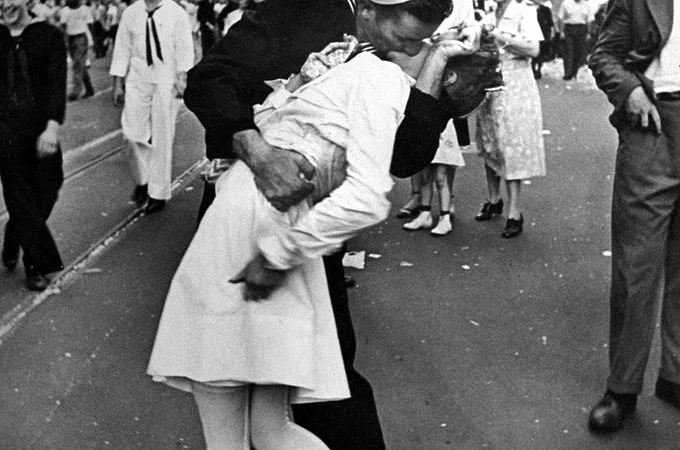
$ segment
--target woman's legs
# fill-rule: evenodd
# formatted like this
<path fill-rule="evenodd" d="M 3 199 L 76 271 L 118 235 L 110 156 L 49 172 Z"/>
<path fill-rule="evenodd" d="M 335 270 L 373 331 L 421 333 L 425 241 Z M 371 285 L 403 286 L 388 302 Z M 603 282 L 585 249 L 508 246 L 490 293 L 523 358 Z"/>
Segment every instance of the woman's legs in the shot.
<path fill-rule="evenodd" d="M 500 176 L 491 168 L 485 164 L 485 171 L 487 183 L 488 195 L 489 193 L 488 199 L 491 203 L 496 204 L 501 199 L 500 194 Z"/>
<path fill-rule="evenodd" d="M 411 218 L 419 212 L 422 201 L 421 192 L 421 187 L 422 183 L 421 178 L 422 171 L 410 177 L 411 185 L 411 197 L 407 203 L 398 211 L 397 218 Z"/>
<path fill-rule="evenodd" d="M 450 213 L 451 205 L 451 187 L 449 183 L 449 170 L 450 166 L 441 164 L 435 164 L 435 182 L 437 186 L 440 206 L 440 216 L 437 226 L 430 233 L 436 236 L 442 236 L 450 233 L 452 229 Z"/>
<path fill-rule="evenodd" d="M 521 180 L 506 180 L 506 187 L 508 198 L 509 207 L 508 210 L 508 218 L 519 219 L 521 214 L 520 204 L 520 200 Z"/>
<path fill-rule="evenodd" d="M 252 390 L 250 423 L 251 421 L 251 438 L 253 447 L 259 450 L 330 450 L 317 436 L 307 430 L 295 424 L 290 417 L 290 402 L 289 397 L 290 387 L 281 385 L 252 385 Z"/>
<path fill-rule="evenodd" d="M 447 166 L 447 178 L 449 193 L 449 207 L 448 209 L 451 214 L 455 214 L 455 207 L 454 198 L 455 196 L 453 188 L 456 174 L 457 166 Z"/>
<path fill-rule="evenodd" d="M 449 182 L 448 170 L 449 166 L 441 164 L 434 164 L 435 177 L 434 177 L 438 192 L 440 205 L 440 214 L 449 213 L 451 205 L 451 186 Z"/>
<path fill-rule="evenodd" d="M 523 232 L 523 217 L 519 205 L 520 190 L 521 184 L 521 180 L 506 180 L 506 190 L 507 188 L 509 206 L 508 217 L 502 236 L 504 238 L 514 238 Z"/>
<path fill-rule="evenodd" d="M 500 178 L 495 171 L 485 164 L 485 171 L 487 183 L 488 194 L 488 199 L 483 203 L 479 212 L 475 217 L 475 220 L 480 221 L 487 221 L 492 219 L 496 215 L 502 214 L 503 204 L 500 194 Z"/>
<path fill-rule="evenodd" d="M 207 450 L 250 450 L 250 440 L 248 426 L 250 395 L 250 386 L 227 388 L 215 388 L 201 383 L 193 382 L 193 392 L 202 424 Z"/>
<path fill-rule="evenodd" d="M 424 228 L 428 228 L 432 226 L 431 206 L 432 196 L 432 187 L 434 171 L 433 166 L 431 165 L 419 173 L 421 183 L 420 187 L 421 197 L 421 201 L 420 212 L 414 220 L 403 225 L 403 229 L 411 231 Z"/>

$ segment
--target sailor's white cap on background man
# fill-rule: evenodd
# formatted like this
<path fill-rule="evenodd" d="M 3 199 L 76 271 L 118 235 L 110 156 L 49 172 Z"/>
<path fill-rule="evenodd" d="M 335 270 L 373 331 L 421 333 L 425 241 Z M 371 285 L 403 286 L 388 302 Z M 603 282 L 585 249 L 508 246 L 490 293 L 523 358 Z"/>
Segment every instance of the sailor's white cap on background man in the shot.
<path fill-rule="evenodd" d="M 383 5 L 394 5 L 406 3 L 412 0 L 369 0 L 373 3 Z"/>

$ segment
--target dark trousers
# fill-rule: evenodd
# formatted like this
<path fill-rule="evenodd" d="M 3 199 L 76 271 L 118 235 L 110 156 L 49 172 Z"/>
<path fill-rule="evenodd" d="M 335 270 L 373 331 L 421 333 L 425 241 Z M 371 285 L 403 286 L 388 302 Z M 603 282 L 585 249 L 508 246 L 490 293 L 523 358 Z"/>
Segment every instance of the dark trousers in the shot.
<path fill-rule="evenodd" d="M 94 21 L 92 29 L 93 43 L 93 47 L 96 57 L 99 58 L 106 56 L 108 48 L 106 44 L 107 32 L 99 21 Z"/>
<path fill-rule="evenodd" d="M 617 154 L 612 209 L 612 272 L 610 306 L 610 375 L 607 388 L 619 393 L 640 393 L 659 312 L 661 310 L 661 364 L 659 375 L 669 381 L 680 383 L 680 101 L 659 102 L 657 107 L 661 116 L 663 133 L 659 135 L 653 132 L 631 127 L 619 130 L 619 146 Z"/>
<path fill-rule="evenodd" d="M 564 66 L 564 77 L 575 77 L 580 67 L 586 64 L 586 60 L 587 42 L 588 26 L 584 24 L 565 24 L 564 28 L 565 44 L 563 60 Z"/>
<path fill-rule="evenodd" d="M 341 401 L 293 405 L 294 421 L 315 434 L 332 450 L 383 450 L 385 447 L 375 401 L 371 385 L 354 367 L 356 351 L 356 339 L 350 313 L 342 263 L 343 252 L 337 252 L 324 258 L 324 262 L 340 346 L 351 393 L 351 398 Z M 206 183 L 202 201 L 199 211 L 199 221 L 216 196 L 214 185 Z"/>
<path fill-rule="evenodd" d="M 87 73 L 86 60 L 87 59 L 88 43 L 87 37 L 84 33 L 82 34 L 68 36 L 67 40 L 68 44 L 68 49 L 72 62 L 73 83 L 71 95 L 74 96 L 78 96 L 82 93 L 85 81 L 85 77 Z M 88 87 L 91 89 L 91 82 Z M 89 83 L 89 74 L 87 79 Z"/>
<path fill-rule="evenodd" d="M 201 43 L 203 54 L 204 55 L 215 45 L 216 41 L 216 35 L 215 31 L 212 31 L 208 26 L 202 25 L 200 26 L 201 38 Z"/>
<path fill-rule="evenodd" d="M 63 182 L 62 159 L 61 152 L 44 158 L 38 158 L 36 154 L 36 145 L 37 135 L 26 138 L 3 142 L 0 152 L 0 177 L 2 181 L 5 201 L 9 217 L 5 232 L 3 254 L 9 257 L 15 257 L 21 248 L 24 253 L 23 260 L 27 275 L 46 274 L 63 269 L 63 265 L 55 242 L 46 223 L 57 200 L 59 191 Z"/>

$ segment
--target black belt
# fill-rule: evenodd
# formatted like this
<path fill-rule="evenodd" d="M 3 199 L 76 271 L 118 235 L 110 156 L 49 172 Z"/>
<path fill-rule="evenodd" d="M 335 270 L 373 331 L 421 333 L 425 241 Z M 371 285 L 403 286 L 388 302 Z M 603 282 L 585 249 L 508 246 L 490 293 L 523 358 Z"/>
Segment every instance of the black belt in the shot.
<path fill-rule="evenodd" d="M 661 101 L 676 101 L 680 100 L 680 91 L 676 91 L 674 92 L 665 92 L 657 93 L 656 95 L 658 100 Z"/>

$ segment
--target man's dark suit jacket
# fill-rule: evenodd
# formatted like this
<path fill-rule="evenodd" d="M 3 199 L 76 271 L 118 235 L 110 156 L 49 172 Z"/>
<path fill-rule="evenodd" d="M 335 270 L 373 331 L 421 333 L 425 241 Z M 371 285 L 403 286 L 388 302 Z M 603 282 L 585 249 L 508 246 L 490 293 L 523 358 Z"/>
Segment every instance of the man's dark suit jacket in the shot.
<path fill-rule="evenodd" d="M 615 109 L 609 120 L 618 129 L 628 124 L 626 114 L 626 103 L 631 91 L 641 85 L 651 100 L 656 101 L 652 81 L 644 76 L 645 71 L 667 42 L 673 23 L 673 0 L 611 0 L 608 6 L 607 14 L 602 26 L 598 40 L 589 59 L 589 64 L 598 85 L 605 93 Z"/>
<path fill-rule="evenodd" d="M 285 78 L 298 71 L 310 53 L 320 51 L 328 43 L 342 41 L 343 33 L 352 34 L 356 32 L 355 18 L 347 0 L 268 0 L 258 4 L 256 11 L 246 11 L 242 19 L 231 27 L 225 38 L 215 45 L 194 68 L 189 71 L 187 88 L 184 95 L 185 103 L 205 127 L 208 159 L 233 157 L 232 139 L 233 133 L 254 128 L 252 106 L 263 101 L 272 90 L 262 81 L 278 78 Z M 391 168 L 391 174 L 402 178 L 413 175 L 429 164 L 437 150 L 440 134 L 444 129 L 448 119 L 445 109 L 447 99 L 438 100 L 413 88 L 406 109 L 404 119 L 398 130 Z"/>

